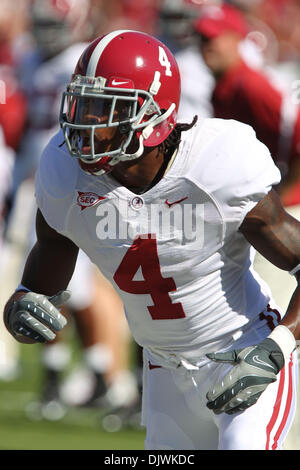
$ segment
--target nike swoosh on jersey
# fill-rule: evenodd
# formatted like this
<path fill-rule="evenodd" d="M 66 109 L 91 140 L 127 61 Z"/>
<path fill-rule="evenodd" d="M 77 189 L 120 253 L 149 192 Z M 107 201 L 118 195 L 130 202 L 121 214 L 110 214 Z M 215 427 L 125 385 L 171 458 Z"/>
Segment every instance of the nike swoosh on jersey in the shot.
<path fill-rule="evenodd" d="M 174 206 L 172 205 L 177 204 L 184 201 L 184 200 L 188 199 L 188 196 L 185 197 L 179 200 L 172 202 L 168 202 L 168 201 L 166 198 L 165 203 L 166 205 L 167 203 L 168 207 Z"/>
<path fill-rule="evenodd" d="M 264 361 L 261 360 L 258 356 L 258 355 L 254 356 L 253 356 L 252 360 L 254 361 L 252 362 L 259 364 L 259 365 L 263 365 L 270 368 L 274 371 L 275 369 L 269 364 Z"/>

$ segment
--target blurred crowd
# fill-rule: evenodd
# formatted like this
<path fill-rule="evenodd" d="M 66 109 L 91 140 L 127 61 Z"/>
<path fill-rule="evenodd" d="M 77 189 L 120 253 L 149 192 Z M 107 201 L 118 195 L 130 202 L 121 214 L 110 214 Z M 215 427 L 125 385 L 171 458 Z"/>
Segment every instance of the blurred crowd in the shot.
<path fill-rule="evenodd" d="M 0 0 L 0 277 L 0 301 L 2 305 L 20 281 L 24 260 L 34 243 L 34 176 L 42 150 L 57 129 L 61 94 L 70 79 L 78 59 L 88 42 L 98 36 L 116 29 L 131 29 L 147 32 L 162 40 L 172 51 L 177 59 L 182 79 L 182 98 L 179 111 L 179 121 L 190 122 L 196 114 L 199 120 L 209 118 L 236 119 L 253 126 L 259 139 L 267 145 L 282 174 L 282 182 L 277 189 L 285 208 L 300 220 L 300 0 L 235 0 L 223 2 L 216 0 L 61 0 Z M 72 348 L 67 331 L 52 344 L 40 347 L 40 361 L 44 371 L 38 411 L 46 418 L 58 419 L 64 415 L 67 406 L 102 406 L 109 410 L 103 423 L 110 431 L 135 422 L 140 409 L 142 362 L 141 352 L 130 336 L 121 301 L 113 288 L 81 252 L 70 286 L 73 295 L 66 311 L 80 346 L 82 359 L 76 370 L 63 382 L 62 375 L 71 360 Z M 20 349 L 0 325 L 0 381 L 13 380 L 19 375 Z M 294 284 L 284 286 L 286 282 L 258 256 L 256 260 L 257 269 L 271 284 L 275 298 L 283 310 Z"/>

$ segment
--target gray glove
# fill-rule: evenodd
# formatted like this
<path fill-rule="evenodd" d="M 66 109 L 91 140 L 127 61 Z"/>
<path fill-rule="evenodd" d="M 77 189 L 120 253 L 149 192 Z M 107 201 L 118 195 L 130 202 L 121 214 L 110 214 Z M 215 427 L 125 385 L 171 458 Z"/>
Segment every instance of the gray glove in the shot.
<path fill-rule="evenodd" d="M 276 381 L 276 374 L 281 370 L 284 365 L 284 357 L 281 349 L 275 341 L 270 338 L 266 338 L 260 344 L 244 348 L 223 353 L 207 354 L 208 358 L 216 362 L 223 362 L 235 364 L 234 366 L 224 378 L 207 393 L 206 397 L 208 401 L 206 406 L 217 414 L 224 412 L 230 414 L 244 410 L 254 404 L 269 384 Z"/>
<path fill-rule="evenodd" d="M 15 337 L 22 336 L 29 338 L 37 342 L 43 343 L 47 341 L 52 341 L 56 336 L 55 332 L 59 332 L 67 323 L 67 319 L 59 312 L 58 308 L 70 298 L 70 291 L 62 291 L 51 297 L 32 292 L 28 292 L 18 300 L 14 302 L 6 317 L 6 323 L 9 330 Z"/>

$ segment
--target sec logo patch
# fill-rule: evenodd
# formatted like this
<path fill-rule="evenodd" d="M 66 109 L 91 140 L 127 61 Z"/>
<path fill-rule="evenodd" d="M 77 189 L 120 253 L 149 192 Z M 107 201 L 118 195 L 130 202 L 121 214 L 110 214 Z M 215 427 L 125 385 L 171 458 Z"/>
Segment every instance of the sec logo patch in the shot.
<path fill-rule="evenodd" d="M 91 192 L 82 192 L 78 191 L 77 204 L 81 207 L 81 211 L 89 207 L 91 207 L 97 204 L 98 203 L 102 200 L 106 199 L 106 197 L 104 197 L 100 196 L 95 193 Z"/>

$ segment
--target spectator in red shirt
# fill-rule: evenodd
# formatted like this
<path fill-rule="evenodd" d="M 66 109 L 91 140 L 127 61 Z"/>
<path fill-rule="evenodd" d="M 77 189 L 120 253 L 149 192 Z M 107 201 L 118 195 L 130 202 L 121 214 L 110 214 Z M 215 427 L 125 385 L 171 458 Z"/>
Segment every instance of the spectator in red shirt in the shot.
<path fill-rule="evenodd" d="M 291 98 L 286 96 L 273 85 L 264 73 L 260 70 L 250 68 L 242 59 L 239 52 L 239 43 L 248 33 L 247 25 L 242 14 L 233 7 L 225 4 L 220 7 L 204 8 L 202 16 L 195 22 L 195 30 L 199 37 L 199 42 L 202 55 L 206 64 L 213 74 L 216 80 L 216 84 L 212 97 L 212 103 L 215 117 L 227 119 L 234 119 L 250 125 L 255 129 L 257 136 L 269 149 L 275 162 L 282 172 L 283 183 L 278 189 L 284 206 L 300 204 L 300 107 L 292 102 Z"/>

